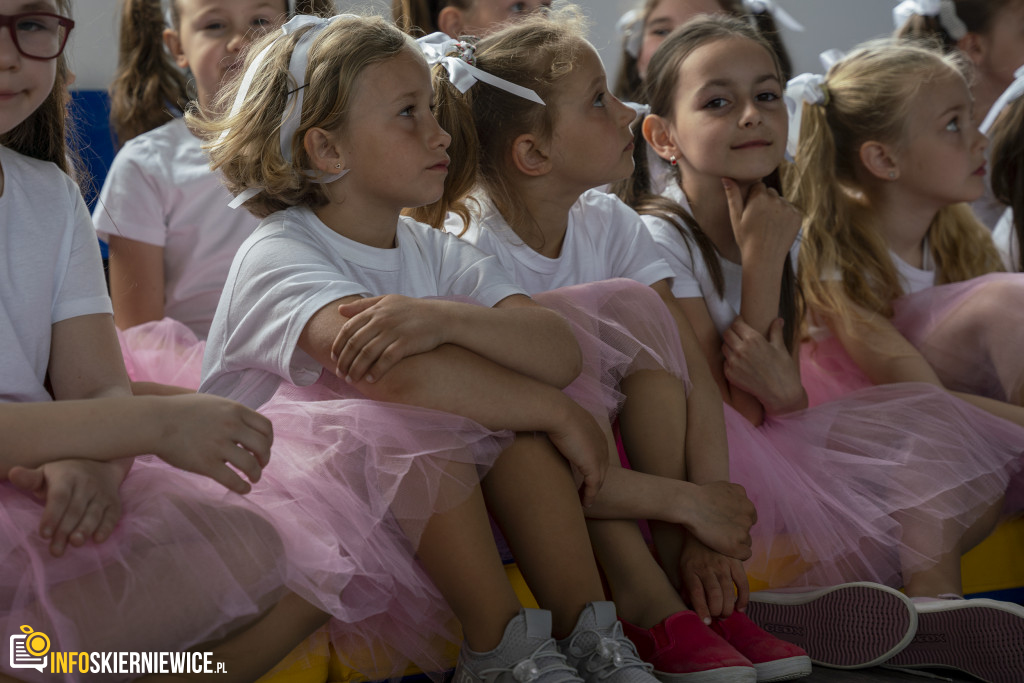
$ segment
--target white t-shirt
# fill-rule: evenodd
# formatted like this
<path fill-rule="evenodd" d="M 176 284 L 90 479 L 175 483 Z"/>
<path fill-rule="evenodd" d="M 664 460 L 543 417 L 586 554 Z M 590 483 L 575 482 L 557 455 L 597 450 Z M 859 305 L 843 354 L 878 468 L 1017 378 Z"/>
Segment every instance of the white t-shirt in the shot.
<path fill-rule="evenodd" d="M 912 266 L 890 251 L 890 255 L 897 269 L 901 287 L 905 295 L 912 294 L 935 286 L 936 274 L 927 238 L 922 245 L 923 253 L 922 269 Z"/>
<path fill-rule="evenodd" d="M 721 266 L 724 282 L 724 296 L 719 296 L 715 288 L 710 271 L 702 256 L 689 228 L 684 225 L 687 237 L 673 223 L 651 215 L 646 215 L 641 218 L 672 269 L 674 276 L 672 291 L 675 298 L 703 298 L 712 320 L 719 334 L 723 334 L 740 314 L 742 286 L 742 266 L 719 256 L 718 261 Z M 689 206 L 678 186 L 673 185 L 666 190 L 665 195 L 689 211 Z M 790 256 L 794 269 L 797 263 L 800 240 L 799 235 L 790 250 Z"/>
<path fill-rule="evenodd" d="M 566 286 L 615 278 L 629 278 L 646 285 L 673 277 L 670 268 L 645 230 L 639 216 L 632 209 L 615 197 L 597 190 L 589 190 L 570 209 L 567 228 L 560 254 L 557 258 L 548 258 L 525 245 L 490 202 L 483 198 L 478 199 L 480 209 L 462 238 L 474 244 L 484 252 L 496 256 L 498 260 L 531 295 Z M 461 220 L 450 215 L 446 228 L 455 235 L 462 230 Z"/>
<path fill-rule="evenodd" d="M 203 364 L 203 379 L 200 391 L 222 395 L 256 408 L 270 398 L 283 379 L 301 387 L 314 383 L 323 367 L 297 346 L 299 336 L 311 317 L 324 306 L 343 297 L 397 294 L 413 297 L 466 296 L 490 307 L 511 295 L 524 293 L 522 288 L 512 283 L 500 264 L 465 242 L 403 216 L 398 223 L 395 249 L 380 249 L 352 241 L 331 230 L 306 207 L 294 207 L 268 216 L 237 251 L 212 325 Z"/>
<path fill-rule="evenodd" d="M 0 402 L 27 402 L 52 400 L 44 385 L 49 362 L 52 324 L 83 315 L 113 312 L 105 285 L 99 249 L 88 211 L 77 185 L 53 164 L 27 157 L 0 146 L 0 162 L 4 183 L 0 203 L 0 251 L 4 262 L 0 278 Z"/>
<path fill-rule="evenodd" d="M 1014 216 L 1012 208 L 1007 208 L 997 223 L 993 231 L 993 240 L 1002 258 L 1004 266 L 1008 272 L 1016 272 L 1020 268 L 1021 260 L 1021 246 L 1014 225 Z"/>
<path fill-rule="evenodd" d="M 165 315 L 185 324 L 202 339 L 207 335 L 233 256 L 240 245 L 260 222 L 247 211 L 228 208 L 232 196 L 222 184 L 220 175 L 212 172 L 200 142 L 179 118 L 131 140 L 117 154 L 104 183 L 93 217 L 99 237 L 104 240 L 113 235 L 164 248 Z"/>

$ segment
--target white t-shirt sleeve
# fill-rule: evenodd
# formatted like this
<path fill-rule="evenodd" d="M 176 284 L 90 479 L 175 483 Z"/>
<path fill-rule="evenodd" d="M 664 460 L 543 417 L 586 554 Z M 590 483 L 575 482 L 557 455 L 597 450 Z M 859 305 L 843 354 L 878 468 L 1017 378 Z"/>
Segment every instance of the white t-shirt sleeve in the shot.
<path fill-rule="evenodd" d="M 472 298 L 489 307 L 514 294 L 525 294 L 525 289 L 512 282 L 512 275 L 499 261 L 495 256 L 486 254 L 472 244 L 449 234 L 444 234 L 439 289 L 453 296 L 464 296 Z"/>
<path fill-rule="evenodd" d="M 52 321 L 57 322 L 79 316 L 100 313 L 112 313 L 112 307 L 103 275 L 101 257 L 98 244 L 88 210 L 79 190 L 71 179 L 67 178 L 70 205 L 73 209 L 69 217 L 70 225 L 66 235 L 70 242 L 67 269 L 58 275 L 59 282 L 52 312 Z"/>
<path fill-rule="evenodd" d="M 695 298 L 704 296 L 701 285 L 701 278 L 697 270 L 697 263 L 703 264 L 700 258 L 698 247 L 689 243 L 677 227 L 672 223 L 656 216 L 645 215 L 642 220 L 654 242 L 660 250 L 661 255 L 667 262 L 673 274 L 672 293 L 677 298 Z"/>
<path fill-rule="evenodd" d="M 101 240 L 108 241 L 112 235 L 163 247 L 166 243 L 167 235 L 166 217 L 169 212 L 161 188 L 161 180 L 153 176 L 154 158 L 158 153 L 146 139 L 135 138 L 127 143 L 116 155 L 107 174 L 93 214 L 96 233 Z"/>
<path fill-rule="evenodd" d="M 1014 214 L 1012 208 L 1007 208 L 997 222 L 992 234 L 993 240 L 1001 256 L 1004 266 L 1008 272 L 1015 272 L 1019 270 L 1021 262 L 1021 248 L 1014 225 Z"/>
<path fill-rule="evenodd" d="M 675 277 L 673 270 L 659 249 L 640 216 L 630 207 L 614 196 L 600 193 L 602 208 L 609 217 L 609 237 L 611 245 L 608 251 L 612 260 L 611 271 L 615 276 L 632 279 L 646 285 Z"/>

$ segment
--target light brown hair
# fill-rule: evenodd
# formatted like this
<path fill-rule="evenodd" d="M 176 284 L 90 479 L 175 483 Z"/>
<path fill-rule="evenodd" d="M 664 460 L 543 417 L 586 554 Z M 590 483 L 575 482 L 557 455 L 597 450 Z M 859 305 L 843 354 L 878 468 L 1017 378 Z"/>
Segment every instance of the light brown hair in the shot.
<path fill-rule="evenodd" d="M 996 199 L 1010 207 L 1013 212 L 1013 230 L 1018 245 L 1024 244 L 1024 97 L 1019 97 L 1009 104 L 997 118 L 990 131 L 991 146 L 990 152 L 992 187 Z M 1024 250 L 1022 250 L 1021 261 L 1013 265 L 1019 271 L 1024 271 Z"/>

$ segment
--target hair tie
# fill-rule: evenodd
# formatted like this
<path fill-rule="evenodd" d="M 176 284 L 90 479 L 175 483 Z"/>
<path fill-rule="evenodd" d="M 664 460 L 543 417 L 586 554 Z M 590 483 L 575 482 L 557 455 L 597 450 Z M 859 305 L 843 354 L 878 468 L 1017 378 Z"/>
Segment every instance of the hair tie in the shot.
<path fill-rule="evenodd" d="M 262 66 L 269 51 L 280 39 L 306 27 L 313 27 L 300 37 L 293 49 L 289 62 L 289 71 L 298 87 L 287 92 L 282 118 L 279 140 L 282 156 L 286 162 L 291 162 L 291 140 L 300 125 L 304 91 L 307 85 L 305 77 L 308 61 L 308 52 L 314 38 L 338 18 L 359 19 L 355 14 L 342 14 L 328 18 L 306 15 L 296 15 L 281 27 L 280 34 L 258 54 L 249 65 L 240 84 L 229 114 L 229 119 L 238 116 L 243 106 L 252 82 Z M 263 187 L 250 187 L 238 194 L 229 204 L 229 208 L 237 208 L 262 191 Z M 338 173 L 325 176 L 305 168 L 302 172 L 316 183 L 329 183 L 345 175 L 351 169 L 345 169 Z M 219 143 L 231 132 L 226 128 L 218 137 Z"/>
<path fill-rule="evenodd" d="M 1007 89 L 1000 95 L 987 114 L 979 129 L 981 133 L 987 136 L 990 129 L 1002 111 L 1014 101 L 1024 95 L 1024 64 L 1015 71 L 1015 79 Z"/>
<path fill-rule="evenodd" d="M 896 29 L 902 28 L 911 17 L 915 15 L 925 17 L 937 17 L 942 28 L 954 41 L 958 41 L 968 33 L 967 27 L 957 14 L 953 0 L 905 0 L 893 9 L 893 18 Z"/>
<path fill-rule="evenodd" d="M 632 9 L 621 16 L 616 25 L 616 31 L 622 38 L 625 52 L 635 59 L 639 58 L 643 40 L 644 15 L 641 9 Z"/>
<path fill-rule="evenodd" d="M 166 28 L 173 28 L 173 0 L 161 0 L 161 6 Z M 294 16 L 296 9 L 296 0 L 287 0 L 287 13 L 289 17 Z"/>
<path fill-rule="evenodd" d="M 795 158 L 800 136 L 800 129 L 802 121 L 803 103 L 826 106 L 829 99 L 825 76 L 817 74 L 804 73 L 795 77 L 788 82 L 784 94 L 784 98 L 789 116 L 789 127 L 786 151 L 790 158 Z"/>
<path fill-rule="evenodd" d="M 446 33 L 436 32 L 416 40 L 429 66 L 442 65 L 447 71 L 450 83 L 463 94 L 478 82 L 483 82 L 520 97 L 544 106 L 546 104 L 535 91 L 513 83 L 475 67 L 475 48 L 465 42 L 450 38 Z"/>
<path fill-rule="evenodd" d="M 793 31 L 802 32 L 805 30 L 804 26 L 797 21 L 773 0 L 742 0 L 742 5 L 746 12 L 752 15 L 756 15 L 768 13 L 777 21 L 785 27 Z"/>

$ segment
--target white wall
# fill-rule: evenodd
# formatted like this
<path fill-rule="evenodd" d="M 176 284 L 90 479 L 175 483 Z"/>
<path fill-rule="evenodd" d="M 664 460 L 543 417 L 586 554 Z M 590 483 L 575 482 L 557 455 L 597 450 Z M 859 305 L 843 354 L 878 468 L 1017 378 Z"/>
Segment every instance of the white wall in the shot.
<path fill-rule="evenodd" d="M 806 32 L 796 33 L 783 29 L 785 43 L 793 59 L 795 72 L 811 71 L 820 72 L 817 55 L 827 48 L 849 49 L 858 42 L 891 32 L 891 8 L 897 3 L 893 0 L 776 0 L 806 28 Z M 117 3 L 113 0 L 73 0 L 75 25 L 70 44 L 72 67 L 79 77 L 75 87 L 85 89 L 106 89 L 116 66 L 117 34 Z M 577 0 L 591 20 L 591 40 L 601 53 L 610 76 L 614 75 L 618 62 L 620 48 L 614 29 L 618 17 L 641 0 Z M 385 14 L 389 5 L 388 0 L 337 0 L 340 9 L 370 8 Z"/>

